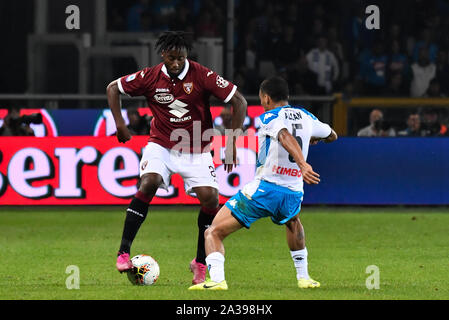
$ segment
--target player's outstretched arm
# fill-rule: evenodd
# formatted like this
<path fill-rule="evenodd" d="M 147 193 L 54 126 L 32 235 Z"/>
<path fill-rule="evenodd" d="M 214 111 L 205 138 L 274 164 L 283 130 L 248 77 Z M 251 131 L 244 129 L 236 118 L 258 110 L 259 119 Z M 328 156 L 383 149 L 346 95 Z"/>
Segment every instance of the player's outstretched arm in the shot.
<path fill-rule="evenodd" d="M 331 134 L 326 138 L 322 140 L 326 143 L 330 143 L 338 139 L 337 133 L 332 129 L 331 130 Z"/>
<path fill-rule="evenodd" d="M 247 110 L 247 102 L 243 95 L 237 90 L 233 96 L 230 101 L 230 103 L 232 106 L 232 129 L 234 130 L 243 129 L 243 125 Z"/>
<path fill-rule="evenodd" d="M 289 133 L 285 128 L 280 131 L 278 135 L 278 139 L 281 144 L 293 158 L 301 170 L 303 176 L 303 180 L 308 184 L 317 184 L 321 181 L 319 180 L 320 175 L 314 171 L 312 167 L 306 162 L 303 156 L 301 148 L 296 139 Z"/>
<path fill-rule="evenodd" d="M 110 83 L 107 87 L 107 96 L 108 104 L 111 110 L 116 125 L 117 131 L 116 135 L 119 142 L 124 143 L 131 139 L 131 135 L 126 125 L 121 113 L 120 96 L 120 92 L 118 87 L 117 80 Z"/>
<path fill-rule="evenodd" d="M 338 139 L 338 136 L 336 132 L 332 129 L 331 130 L 331 134 L 326 138 L 319 138 L 313 137 L 311 138 L 310 143 L 312 145 L 316 145 L 319 141 L 323 141 L 326 143 L 330 143 Z"/>
<path fill-rule="evenodd" d="M 238 136 L 242 134 L 243 129 L 243 125 L 246 114 L 247 106 L 247 102 L 241 93 L 237 90 L 229 102 L 232 106 L 232 135 L 228 137 L 227 144 L 225 152 L 225 161 L 224 168 L 228 173 L 232 171 L 233 167 L 237 165 L 236 146 L 236 140 Z"/>

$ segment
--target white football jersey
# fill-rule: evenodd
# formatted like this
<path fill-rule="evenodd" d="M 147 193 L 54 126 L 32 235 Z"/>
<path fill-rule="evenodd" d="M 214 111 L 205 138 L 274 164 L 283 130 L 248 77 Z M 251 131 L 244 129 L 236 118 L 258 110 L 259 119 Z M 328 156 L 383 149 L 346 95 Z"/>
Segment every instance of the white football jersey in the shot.
<path fill-rule="evenodd" d="M 329 125 L 321 122 L 312 114 L 303 108 L 288 105 L 267 111 L 260 116 L 261 126 L 258 132 L 259 145 L 256 176 L 256 180 L 264 180 L 283 187 L 286 187 L 294 191 L 303 192 L 303 178 L 300 170 L 293 158 L 280 143 L 278 140 L 279 131 L 285 128 L 295 137 L 301 147 L 304 158 L 306 161 L 311 137 L 322 138 L 326 138 L 330 135 L 332 131 Z"/>

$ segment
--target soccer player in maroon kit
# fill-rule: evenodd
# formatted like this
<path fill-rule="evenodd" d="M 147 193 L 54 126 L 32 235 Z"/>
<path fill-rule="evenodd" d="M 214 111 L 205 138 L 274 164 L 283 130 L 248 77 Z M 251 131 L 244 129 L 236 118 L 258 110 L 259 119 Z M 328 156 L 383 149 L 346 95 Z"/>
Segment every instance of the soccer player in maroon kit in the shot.
<path fill-rule="evenodd" d="M 107 88 L 108 103 L 113 115 L 117 130 L 116 136 L 120 144 L 130 140 L 131 136 L 121 114 L 120 93 L 132 96 L 145 96 L 153 115 L 149 141 L 143 153 L 140 165 L 140 179 L 137 192 L 128 207 L 116 267 L 121 272 L 131 269 L 130 249 L 136 235 L 148 212 L 149 205 L 158 188 L 168 188 L 171 174 L 178 173 L 183 177 L 188 193 L 194 192 L 198 197 L 201 207 L 198 218 L 198 238 L 196 258 L 190 263 L 190 269 L 194 274 L 193 285 L 205 281 L 206 269 L 205 261 L 204 232 L 211 223 L 219 209 L 218 186 L 209 146 L 213 136 L 205 133 L 213 128 L 209 102 L 210 95 L 232 105 L 233 109 L 232 127 L 234 135 L 228 138 L 225 153 L 225 168 L 229 173 L 236 164 L 235 132 L 241 130 L 246 113 L 247 102 L 234 85 L 211 70 L 186 58 L 193 45 L 182 31 L 166 31 L 157 40 L 156 48 L 161 55 L 163 62 L 153 67 L 149 67 L 111 82 Z M 196 133 L 197 128 L 201 128 L 201 134 Z"/>

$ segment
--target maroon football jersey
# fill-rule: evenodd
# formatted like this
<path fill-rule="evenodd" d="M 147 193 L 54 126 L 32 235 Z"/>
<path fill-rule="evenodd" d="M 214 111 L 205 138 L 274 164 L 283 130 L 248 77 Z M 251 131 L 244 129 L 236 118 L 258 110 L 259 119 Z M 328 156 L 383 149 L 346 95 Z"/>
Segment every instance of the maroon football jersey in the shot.
<path fill-rule="evenodd" d="M 154 117 L 152 121 L 149 141 L 157 143 L 166 148 L 171 149 L 175 146 L 185 148 L 189 148 L 190 152 L 203 152 L 213 139 L 209 136 L 204 142 L 202 136 L 204 131 L 213 128 L 209 99 L 211 94 L 226 103 L 230 100 L 236 91 L 237 87 L 214 72 L 198 63 L 186 59 L 184 70 L 174 79 L 169 76 L 164 63 L 151 67 L 146 68 L 133 74 L 118 79 L 118 86 L 121 93 L 131 96 L 145 96 Z"/>

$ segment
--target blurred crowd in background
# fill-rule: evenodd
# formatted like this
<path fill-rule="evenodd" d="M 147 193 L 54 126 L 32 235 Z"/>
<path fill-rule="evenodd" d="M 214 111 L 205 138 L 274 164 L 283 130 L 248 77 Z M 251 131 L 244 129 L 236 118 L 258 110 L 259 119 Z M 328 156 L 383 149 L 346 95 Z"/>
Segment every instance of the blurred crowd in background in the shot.
<path fill-rule="evenodd" d="M 448 61 L 449 39 L 449 4 L 446 0 L 408 1 L 404 0 L 388 1 L 377 1 L 381 9 L 381 30 L 368 30 L 365 26 L 365 9 L 369 2 L 345 0 L 325 1 L 307 0 L 275 1 L 264 0 L 246 1 L 235 1 L 235 79 L 243 93 L 257 94 L 259 82 L 269 73 L 279 73 L 289 80 L 291 93 L 297 95 L 323 95 L 341 91 L 352 96 L 384 96 L 439 97 L 449 95 L 449 65 Z M 192 32 L 195 38 L 208 37 L 226 37 L 226 0 L 145 0 L 121 1 L 111 0 L 109 6 L 108 29 L 112 31 L 149 32 L 158 32 L 166 30 L 183 30 Z"/>
<path fill-rule="evenodd" d="M 449 97 L 449 2 L 444 0 L 412 1 L 403 0 L 387 1 L 376 1 L 381 10 L 381 30 L 368 30 L 365 26 L 365 9 L 369 2 L 350 0 L 320 1 L 312 0 L 273 1 L 265 0 L 245 1 L 239 0 L 235 2 L 235 70 L 233 81 L 244 94 L 257 95 L 260 82 L 269 75 L 277 74 L 287 78 L 292 95 L 329 95 L 341 91 L 345 97 L 370 96 L 375 97 Z M 158 32 L 165 30 L 183 30 L 192 32 L 195 38 L 208 37 L 226 37 L 226 1 L 214 0 L 136 0 L 110 6 L 109 29 L 117 31 Z M 397 135 L 407 129 L 407 114 L 417 114 L 421 120 L 429 118 L 422 109 L 385 112 L 393 121 L 386 121 L 381 125 L 396 124 L 387 128 L 388 136 Z M 436 114 L 439 121 L 447 123 L 447 113 L 444 109 L 432 109 L 429 113 Z M 368 123 L 371 110 L 361 110 L 358 123 Z M 433 135 L 434 130 L 423 130 L 419 135 Z M 356 128 L 353 134 L 364 135 L 369 134 Z M 386 135 L 373 129 L 369 135 Z M 447 135 L 443 129 L 438 135 Z"/>
<path fill-rule="evenodd" d="M 280 1 L 260 0 L 247 1 L 235 0 L 234 41 L 234 72 L 232 80 L 244 95 L 257 95 L 261 81 L 272 74 L 280 75 L 288 80 L 291 96 L 326 96 L 341 92 L 344 98 L 357 97 L 425 97 L 430 98 L 449 97 L 449 0 L 375 0 L 380 9 L 380 30 L 369 30 L 365 27 L 366 7 L 374 3 L 362 0 L 284 0 Z M 206 37 L 226 39 L 227 1 L 223 0 L 107 0 L 107 30 L 114 32 L 152 32 L 157 36 L 161 31 L 170 30 L 190 31 L 195 39 Z M 383 108 L 373 104 L 372 108 L 352 108 L 349 114 L 349 135 L 370 136 L 389 136 L 408 135 L 431 136 L 449 135 L 445 129 L 449 124 L 448 108 L 430 108 L 426 106 L 415 108 Z M 419 121 L 420 130 L 410 130 L 409 123 Z"/>

